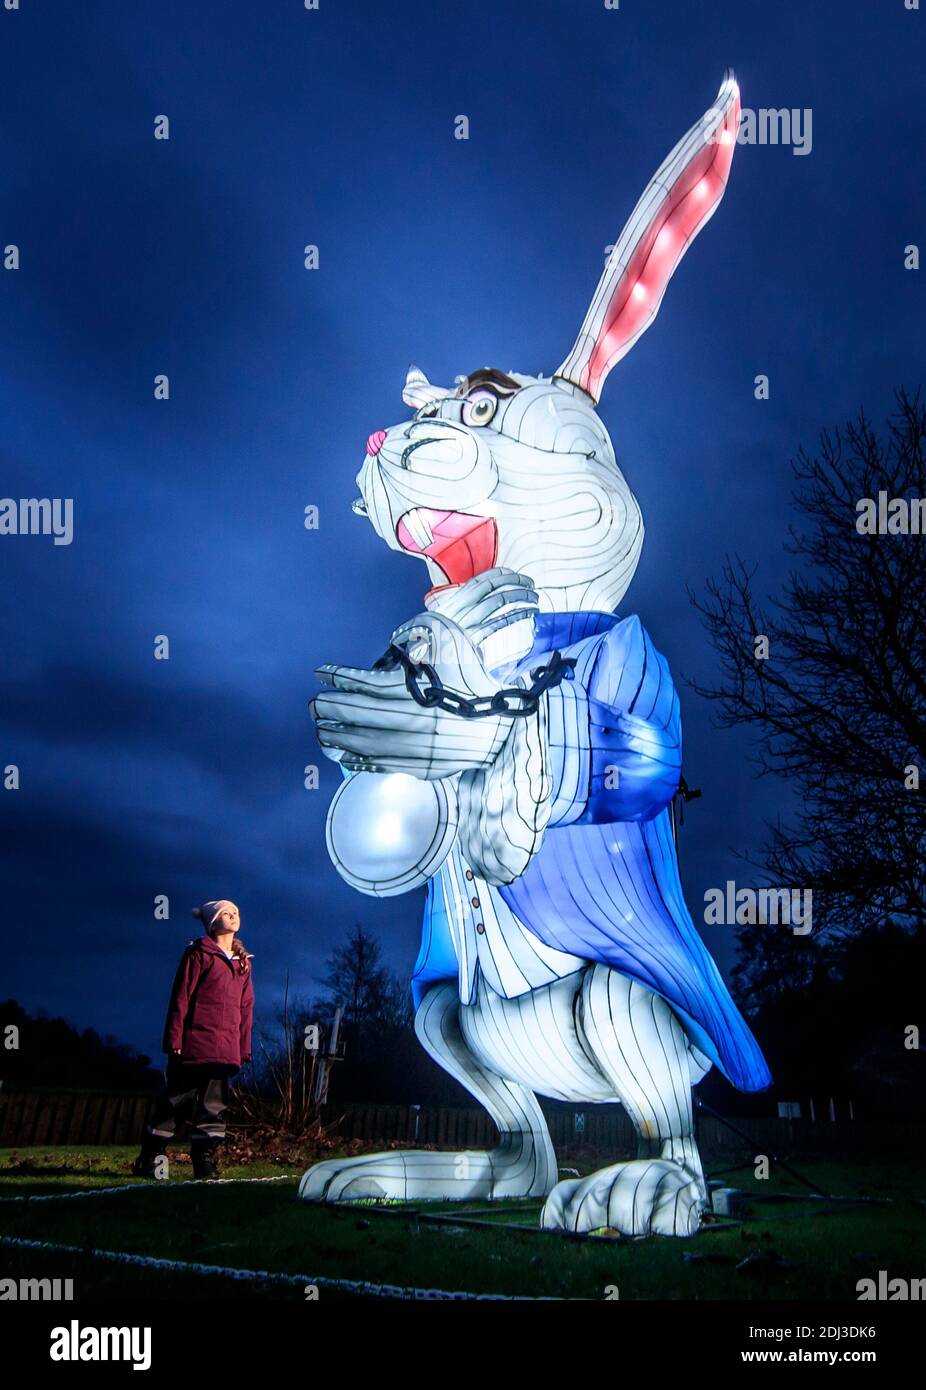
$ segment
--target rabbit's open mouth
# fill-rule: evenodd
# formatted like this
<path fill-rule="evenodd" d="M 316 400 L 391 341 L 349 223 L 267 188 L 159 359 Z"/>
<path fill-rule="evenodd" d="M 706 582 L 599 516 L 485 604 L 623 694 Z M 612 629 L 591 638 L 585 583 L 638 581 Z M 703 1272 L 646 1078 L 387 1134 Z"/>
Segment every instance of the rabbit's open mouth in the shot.
<path fill-rule="evenodd" d="M 461 584 L 495 565 L 498 547 L 498 529 L 494 518 L 458 512 L 419 507 L 404 514 L 396 525 L 396 536 L 401 546 L 408 552 L 425 556 L 437 564 L 451 585 Z"/>

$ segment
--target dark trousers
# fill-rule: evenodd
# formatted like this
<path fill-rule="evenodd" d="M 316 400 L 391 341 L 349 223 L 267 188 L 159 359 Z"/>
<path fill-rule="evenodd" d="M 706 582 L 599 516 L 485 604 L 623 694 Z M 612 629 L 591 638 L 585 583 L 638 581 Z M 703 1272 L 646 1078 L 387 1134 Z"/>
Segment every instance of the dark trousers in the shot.
<path fill-rule="evenodd" d="M 177 1131 L 189 1124 L 191 1131 L 191 1144 L 206 1142 L 213 1144 L 224 1139 L 226 1130 L 224 1115 L 229 1103 L 229 1077 L 238 1069 L 224 1064 L 188 1064 L 172 1056 L 167 1064 L 165 1085 L 156 1097 L 148 1132 L 154 1137 L 170 1140 L 182 1137 Z"/>

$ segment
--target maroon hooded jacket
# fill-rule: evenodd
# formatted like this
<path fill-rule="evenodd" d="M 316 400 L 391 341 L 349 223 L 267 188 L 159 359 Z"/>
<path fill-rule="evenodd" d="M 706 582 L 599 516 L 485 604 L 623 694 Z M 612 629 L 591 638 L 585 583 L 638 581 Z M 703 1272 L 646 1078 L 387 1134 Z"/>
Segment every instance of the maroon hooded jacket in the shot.
<path fill-rule="evenodd" d="M 169 1055 L 179 1049 L 181 1061 L 187 1063 L 217 1063 L 238 1067 L 251 1056 L 251 1033 L 254 997 L 251 968 L 244 971 L 242 961 L 236 956 L 230 961 L 211 937 L 205 936 L 190 944 L 181 960 L 173 985 L 164 1032 L 163 1048 Z"/>

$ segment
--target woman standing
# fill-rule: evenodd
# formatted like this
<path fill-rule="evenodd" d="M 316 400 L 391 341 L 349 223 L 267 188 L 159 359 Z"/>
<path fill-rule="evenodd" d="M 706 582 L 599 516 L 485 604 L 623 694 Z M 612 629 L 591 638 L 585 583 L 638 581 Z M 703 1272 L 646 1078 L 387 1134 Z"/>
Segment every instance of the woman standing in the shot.
<path fill-rule="evenodd" d="M 134 1168 L 135 1175 L 153 1178 L 166 1176 L 165 1146 L 176 1137 L 178 1124 L 188 1120 L 192 1128 L 190 1150 L 195 1178 L 215 1178 L 218 1172 L 217 1151 L 225 1137 L 225 1112 L 229 1103 L 229 1080 L 250 1058 L 254 995 L 249 953 L 237 938 L 241 918 L 237 906 L 229 900 L 211 900 L 192 912 L 203 924 L 206 934 L 189 945 L 181 960 L 173 985 L 164 1032 L 163 1049 L 168 1055 L 165 1086 L 157 1096 Z"/>

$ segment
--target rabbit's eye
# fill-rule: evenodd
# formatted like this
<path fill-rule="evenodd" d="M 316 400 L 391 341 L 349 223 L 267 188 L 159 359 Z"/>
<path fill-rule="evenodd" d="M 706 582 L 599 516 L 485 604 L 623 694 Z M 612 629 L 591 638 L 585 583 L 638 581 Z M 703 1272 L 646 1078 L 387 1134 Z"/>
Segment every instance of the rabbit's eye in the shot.
<path fill-rule="evenodd" d="M 493 392 L 486 390 L 481 390 L 471 394 L 463 403 L 462 416 L 464 423 L 474 426 L 483 426 L 489 423 L 495 415 L 498 405 L 498 398 Z"/>

